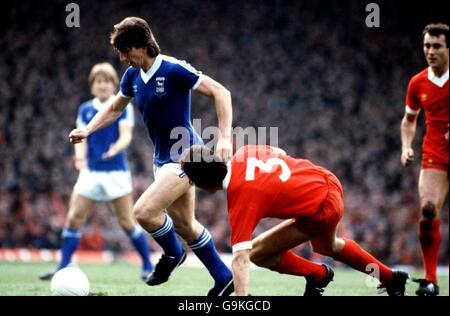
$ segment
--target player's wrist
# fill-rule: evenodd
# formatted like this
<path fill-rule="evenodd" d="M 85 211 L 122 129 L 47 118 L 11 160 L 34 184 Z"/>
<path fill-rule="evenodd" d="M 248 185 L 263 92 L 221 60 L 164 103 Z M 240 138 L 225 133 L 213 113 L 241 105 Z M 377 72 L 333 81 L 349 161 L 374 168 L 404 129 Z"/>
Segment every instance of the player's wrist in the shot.
<path fill-rule="evenodd" d="M 120 150 L 117 145 L 113 144 L 112 146 L 111 144 L 110 150 L 109 148 L 110 154 L 114 154 L 114 155 L 118 153 Z"/>
<path fill-rule="evenodd" d="M 225 128 L 219 129 L 219 139 L 230 140 L 231 140 L 232 130 L 232 128 L 231 127 L 227 127 Z"/>

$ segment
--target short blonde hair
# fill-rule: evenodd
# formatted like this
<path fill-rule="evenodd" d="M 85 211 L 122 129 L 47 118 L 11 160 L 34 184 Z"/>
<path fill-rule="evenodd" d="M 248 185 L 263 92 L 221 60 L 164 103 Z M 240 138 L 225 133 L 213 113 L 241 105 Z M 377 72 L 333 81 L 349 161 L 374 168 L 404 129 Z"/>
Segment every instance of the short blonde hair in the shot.
<path fill-rule="evenodd" d="M 91 88 L 96 76 L 100 74 L 106 76 L 107 80 L 112 81 L 115 87 L 117 88 L 119 84 L 119 80 L 118 75 L 116 71 L 112 65 L 109 63 L 105 62 L 103 63 L 99 63 L 94 65 L 91 70 L 88 79 Z"/>

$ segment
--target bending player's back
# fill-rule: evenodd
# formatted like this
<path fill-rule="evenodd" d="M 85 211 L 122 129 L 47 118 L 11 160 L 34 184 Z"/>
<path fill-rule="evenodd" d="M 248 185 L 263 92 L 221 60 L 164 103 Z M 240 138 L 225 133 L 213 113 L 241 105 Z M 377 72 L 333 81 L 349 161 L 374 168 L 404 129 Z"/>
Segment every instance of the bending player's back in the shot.
<path fill-rule="evenodd" d="M 229 204 L 242 203 L 251 204 L 260 212 L 264 212 L 263 217 L 272 217 L 289 218 L 289 213 L 294 209 L 302 211 L 306 215 L 314 212 L 327 196 L 328 190 L 327 177 L 332 174 L 327 170 L 304 159 L 296 159 L 285 154 L 281 149 L 268 146 L 261 146 L 252 145 L 243 147 L 232 157 L 230 182 L 227 189 Z"/>

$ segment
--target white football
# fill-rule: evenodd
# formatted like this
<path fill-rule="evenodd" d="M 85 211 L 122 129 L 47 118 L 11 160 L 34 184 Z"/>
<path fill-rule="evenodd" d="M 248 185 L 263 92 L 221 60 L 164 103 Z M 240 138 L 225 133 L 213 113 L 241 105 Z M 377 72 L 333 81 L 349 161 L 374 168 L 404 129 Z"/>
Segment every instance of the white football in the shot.
<path fill-rule="evenodd" d="M 89 281 L 85 273 L 78 268 L 74 267 L 66 267 L 56 272 L 51 281 L 51 291 L 53 295 L 58 296 L 88 296 L 90 287 Z"/>

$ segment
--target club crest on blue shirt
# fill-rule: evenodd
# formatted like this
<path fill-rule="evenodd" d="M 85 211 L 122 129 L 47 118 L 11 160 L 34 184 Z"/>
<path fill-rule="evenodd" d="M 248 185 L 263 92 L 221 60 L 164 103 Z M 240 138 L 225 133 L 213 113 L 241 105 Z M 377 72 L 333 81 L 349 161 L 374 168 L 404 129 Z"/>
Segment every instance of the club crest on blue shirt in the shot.
<path fill-rule="evenodd" d="M 138 88 L 136 84 L 133 85 L 133 91 L 135 95 L 137 92 L 137 88 Z"/>
<path fill-rule="evenodd" d="M 155 95 L 160 97 L 165 95 L 166 94 L 164 85 L 165 79 L 164 77 L 157 77 L 155 78 L 156 84 L 155 91 Z"/>

